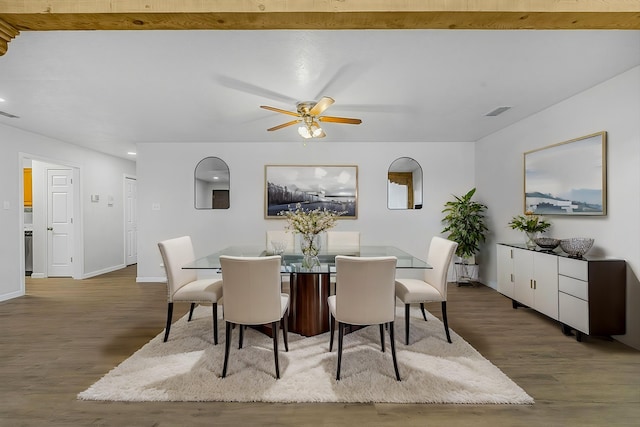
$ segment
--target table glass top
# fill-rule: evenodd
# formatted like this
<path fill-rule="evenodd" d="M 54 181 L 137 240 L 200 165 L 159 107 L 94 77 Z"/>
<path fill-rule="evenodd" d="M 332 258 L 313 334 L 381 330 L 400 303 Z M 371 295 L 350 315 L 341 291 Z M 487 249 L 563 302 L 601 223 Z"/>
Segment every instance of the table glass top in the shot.
<path fill-rule="evenodd" d="M 311 269 L 303 268 L 302 263 L 303 254 L 299 253 L 286 252 L 282 255 L 282 273 L 319 273 L 326 272 L 331 273 L 335 272 L 335 255 L 345 255 L 366 257 L 395 256 L 397 260 L 397 268 L 406 269 L 428 269 L 432 267 L 424 261 L 402 250 L 392 246 L 361 246 L 357 248 L 346 248 L 329 251 L 324 250 L 317 256 L 321 264 Z M 220 269 L 220 255 L 255 257 L 273 255 L 272 251 L 266 249 L 262 246 L 230 246 L 220 251 L 198 259 L 182 267 L 185 269 Z"/>

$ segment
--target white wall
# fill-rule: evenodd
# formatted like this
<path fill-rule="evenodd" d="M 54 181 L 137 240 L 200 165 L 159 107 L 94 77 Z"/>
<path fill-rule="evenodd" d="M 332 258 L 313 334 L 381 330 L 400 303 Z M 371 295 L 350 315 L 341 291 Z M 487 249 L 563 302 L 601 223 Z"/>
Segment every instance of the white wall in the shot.
<path fill-rule="evenodd" d="M 84 247 L 82 270 L 82 277 L 87 277 L 124 266 L 124 237 L 123 178 L 124 174 L 135 175 L 135 162 L 110 156 L 0 124 L 0 180 L 3 184 L 0 188 L 0 273 L 0 301 L 18 296 L 25 292 L 22 288 L 24 273 L 24 235 L 20 225 L 23 209 L 20 202 L 22 196 L 19 191 L 22 180 L 22 165 L 20 161 L 21 152 L 26 158 L 35 158 L 65 165 L 74 165 L 80 169 L 81 235 L 76 237 L 83 239 Z M 105 197 L 97 204 L 90 204 L 90 194 L 100 194 Z M 114 207 L 107 207 L 107 195 L 114 195 Z"/>
<path fill-rule="evenodd" d="M 637 278 L 640 274 L 640 66 L 631 70 L 477 142 L 476 147 L 476 180 L 478 198 L 488 205 L 490 237 L 479 258 L 481 281 L 496 288 L 496 260 L 495 242 L 524 242 L 521 233 L 510 229 L 507 224 L 510 219 L 523 211 L 523 152 L 601 131 L 608 131 L 607 185 L 608 189 L 607 215 L 603 217 L 549 217 L 553 227 L 545 234 L 560 238 L 584 236 L 595 238 L 595 244 L 590 253 L 627 259 L 627 334 L 616 339 L 636 348 L 640 348 L 640 286 Z"/>
<path fill-rule="evenodd" d="M 264 167 L 268 164 L 346 164 L 358 166 L 358 218 L 354 220 L 340 220 L 336 230 L 360 230 L 362 245 L 393 244 L 405 249 L 417 256 L 424 258 L 430 238 L 440 234 L 443 204 L 450 199 L 452 193 L 463 194 L 473 187 L 474 171 L 474 143 L 330 143 L 316 140 L 306 144 L 300 143 L 195 143 L 189 144 L 151 143 L 139 144 L 137 157 L 139 233 L 138 260 L 138 281 L 157 281 L 164 277 L 157 241 L 182 235 L 192 235 L 196 254 L 204 255 L 234 244 L 264 244 L 265 230 L 283 228 L 284 220 L 264 219 Z M 424 207 L 420 210 L 387 210 L 387 173 L 389 165 L 396 159 L 404 156 L 413 158 L 421 164 L 424 174 Z M 201 159 L 208 156 L 218 156 L 228 164 L 230 171 L 230 210 L 194 210 L 194 168 Z M 159 204 L 161 210 L 152 210 L 153 204 Z"/>

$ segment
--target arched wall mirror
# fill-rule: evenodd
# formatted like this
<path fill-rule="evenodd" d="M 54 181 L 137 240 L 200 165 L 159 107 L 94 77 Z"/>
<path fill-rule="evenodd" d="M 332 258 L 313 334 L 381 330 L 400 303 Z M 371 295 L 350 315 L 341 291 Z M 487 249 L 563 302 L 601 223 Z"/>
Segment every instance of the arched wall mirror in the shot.
<path fill-rule="evenodd" d="M 217 157 L 206 157 L 197 164 L 194 174 L 195 204 L 195 209 L 228 209 L 230 206 L 229 192 L 230 188 L 230 175 L 228 166 L 223 160 Z"/>
<path fill-rule="evenodd" d="M 392 162 L 388 171 L 388 208 L 400 210 L 403 209 L 421 209 L 423 202 L 422 196 L 423 190 L 423 179 L 422 168 L 416 160 L 408 157 L 401 157 Z"/>

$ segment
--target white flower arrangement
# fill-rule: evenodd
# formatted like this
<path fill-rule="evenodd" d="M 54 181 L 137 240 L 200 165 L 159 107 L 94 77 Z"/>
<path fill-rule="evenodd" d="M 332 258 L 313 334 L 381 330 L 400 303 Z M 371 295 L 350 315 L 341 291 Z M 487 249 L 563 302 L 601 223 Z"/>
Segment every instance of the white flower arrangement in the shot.
<path fill-rule="evenodd" d="M 287 221 L 286 230 L 305 235 L 315 235 L 334 227 L 339 216 L 345 215 L 347 211 L 337 211 L 317 208 L 313 210 L 303 210 L 299 202 L 294 210 L 278 212 L 278 215 L 284 216 Z"/>

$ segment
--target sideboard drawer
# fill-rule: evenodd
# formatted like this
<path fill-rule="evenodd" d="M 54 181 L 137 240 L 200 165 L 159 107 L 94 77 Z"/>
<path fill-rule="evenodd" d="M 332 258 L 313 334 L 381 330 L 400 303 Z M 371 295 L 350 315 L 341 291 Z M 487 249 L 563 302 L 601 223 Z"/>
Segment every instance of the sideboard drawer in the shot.
<path fill-rule="evenodd" d="M 571 277 L 585 281 L 588 281 L 588 262 L 582 260 L 560 257 L 558 267 L 559 274 Z"/>
<path fill-rule="evenodd" d="M 588 300 L 588 282 L 569 277 L 563 275 L 559 275 L 558 278 L 559 291 L 574 296 L 583 300 Z"/>
<path fill-rule="evenodd" d="M 560 292 L 559 295 L 559 321 L 576 329 L 584 333 L 589 334 L 589 313 L 588 302 L 570 295 Z"/>

